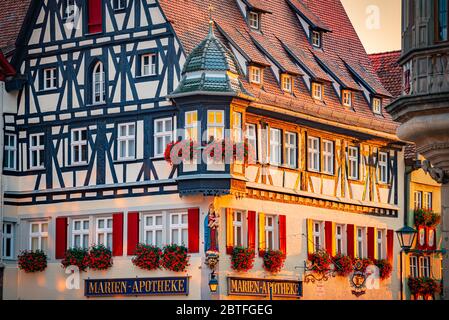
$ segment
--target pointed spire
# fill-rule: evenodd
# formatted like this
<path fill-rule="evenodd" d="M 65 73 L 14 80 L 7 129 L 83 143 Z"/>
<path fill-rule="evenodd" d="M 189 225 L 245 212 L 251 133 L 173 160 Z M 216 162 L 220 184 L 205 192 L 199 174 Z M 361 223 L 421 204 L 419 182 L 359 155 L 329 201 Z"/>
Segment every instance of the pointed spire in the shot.
<path fill-rule="evenodd" d="M 209 36 L 214 36 L 214 32 L 213 27 L 214 22 L 212 17 L 212 13 L 214 9 L 215 8 L 211 5 L 213 4 L 209 4 L 208 11 L 209 9 Z"/>

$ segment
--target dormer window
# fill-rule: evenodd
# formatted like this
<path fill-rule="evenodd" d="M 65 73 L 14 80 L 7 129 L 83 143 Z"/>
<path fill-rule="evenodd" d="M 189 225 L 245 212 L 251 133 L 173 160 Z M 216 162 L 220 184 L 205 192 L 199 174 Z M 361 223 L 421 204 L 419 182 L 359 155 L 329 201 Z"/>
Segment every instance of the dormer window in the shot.
<path fill-rule="evenodd" d="M 260 84 L 262 83 L 262 69 L 259 67 L 251 66 L 250 69 L 250 78 L 249 78 L 251 83 Z"/>
<path fill-rule="evenodd" d="M 249 24 L 252 29 L 259 30 L 260 26 L 260 14 L 256 12 L 249 12 L 249 16 L 248 14 L 249 20 Z"/>
<path fill-rule="evenodd" d="M 313 84 L 312 82 L 312 97 L 317 100 L 322 100 L 323 92 L 323 85 L 319 83 L 314 82 Z"/>
<path fill-rule="evenodd" d="M 311 41 L 313 46 L 319 48 L 321 47 L 321 32 L 314 30 L 312 32 L 311 38 L 312 36 Z"/>
<path fill-rule="evenodd" d="M 382 100 L 380 98 L 376 98 L 374 97 L 372 101 L 372 105 L 373 111 L 375 114 L 382 114 Z"/>
<path fill-rule="evenodd" d="M 349 90 L 343 90 L 342 93 L 342 100 L 343 106 L 350 107 L 352 106 L 352 92 Z"/>
<path fill-rule="evenodd" d="M 287 74 L 282 74 L 281 77 L 281 82 L 282 90 L 286 92 L 291 93 L 292 91 L 293 79 L 291 75 Z"/>

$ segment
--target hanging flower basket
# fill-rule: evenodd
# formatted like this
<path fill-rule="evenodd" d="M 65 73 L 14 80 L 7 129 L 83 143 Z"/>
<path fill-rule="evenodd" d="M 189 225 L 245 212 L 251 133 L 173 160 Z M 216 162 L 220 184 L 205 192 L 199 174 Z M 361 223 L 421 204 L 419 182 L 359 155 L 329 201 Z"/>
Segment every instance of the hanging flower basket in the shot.
<path fill-rule="evenodd" d="M 113 263 L 112 258 L 112 254 L 111 250 L 110 250 L 103 245 L 97 245 L 92 247 L 91 246 L 89 253 L 89 267 L 94 270 L 105 270 L 111 267 Z"/>
<path fill-rule="evenodd" d="M 254 264 L 255 256 L 255 252 L 253 249 L 241 247 L 235 247 L 232 252 L 231 259 L 231 268 L 236 271 L 247 271 L 253 268 Z"/>
<path fill-rule="evenodd" d="M 331 263 L 332 265 L 332 260 L 330 256 L 327 252 L 323 250 L 320 250 L 314 253 L 310 254 L 309 254 L 310 270 L 317 273 L 324 274 L 330 271 Z"/>
<path fill-rule="evenodd" d="M 160 248 L 153 246 L 142 244 L 138 244 L 136 250 L 136 256 L 132 258 L 132 263 L 136 266 L 142 269 L 147 270 L 155 270 L 160 268 L 160 263 L 162 255 L 162 251 Z"/>
<path fill-rule="evenodd" d="M 416 226 L 421 226 L 434 227 L 440 223 L 441 217 L 439 214 L 437 214 L 430 210 L 420 209 L 416 209 L 414 212 L 414 221 Z"/>
<path fill-rule="evenodd" d="M 20 269 L 28 273 L 41 272 L 45 270 L 47 266 L 47 257 L 45 253 L 41 250 L 31 251 L 25 250 L 20 253 L 18 257 L 18 265 Z"/>
<path fill-rule="evenodd" d="M 392 267 L 391 263 L 387 260 L 381 259 L 383 260 L 376 260 L 374 264 L 379 268 L 379 275 L 381 280 L 389 279 L 392 273 Z"/>
<path fill-rule="evenodd" d="M 190 140 L 184 140 L 175 142 L 171 142 L 167 145 L 165 150 L 164 153 L 164 159 L 171 165 L 173 165 L 174 161 L 172 157 L 172 150 L 175 146 L 179 148 L 178 152 L 176 156 L 178 157 L 177 163 L 183 161 L 188 161 L 194 159 L 197 148 L 195 147 L 197 147 L 194 141 L 189 139 Z M 183 150 L 189 150 L 189 153 L 187 154 L 184 153 Z"/>
<path fill-rule="evenodd" d="M 354 265 L 353 260 L 350 256 L 338 254 L 332 259 L 334 260 L 335 270 L 337 274 L 337 275 L 345 277 L 348 276 L 352 273 L 354 269 Z"/>
<path fill-rule="evenodd" d="M 87 249 L 81 248 L 69 248 L 65 253 L 62 261 L 61 262 L 62 267 L 65 269 L 70 266 L 76 266 L 78 267 L 80 271 L 86 271 L 89 266 L 89 253 Z"/>
<path fill-rule="evenodd" d="M 265 252 L 263 259 L 263 265 L 265 270 L 272 273 L 276 273 L 280 272 L 284 265 L 285 260 L 286 258 L 285 254 L 281 251 L 277 250 L 269 250 Z"/>
<path fill-rule="evenodd" d="M 430 278 L 413 278 L 411 276 L 408 280 L 408 284 L 411 294 L 415 295 L 432 296 L 433 296 L 440 293 L 442 289 L 441 283 L 440 282 Z"/>
<path fill-rule="evenodd" d="M 189 259 L 188 250 L 185 246 L 181 246 L 174 244 L 168 245 L 163 248 L 162 260 L 161 263 L 164 268 L 176 272 L 181 272 L 185 271 L 188 265 Z"/>

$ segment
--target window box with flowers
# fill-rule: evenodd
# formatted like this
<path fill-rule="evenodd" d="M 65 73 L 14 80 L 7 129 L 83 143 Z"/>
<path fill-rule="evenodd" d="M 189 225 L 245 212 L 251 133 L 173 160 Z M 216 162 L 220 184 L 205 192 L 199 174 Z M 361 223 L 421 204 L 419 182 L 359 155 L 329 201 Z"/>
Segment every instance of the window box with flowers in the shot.
<path fill-rule="evenodd" d="M 162 256 L 162 250 L 159 248 L 154 246 L 142 244 L 138 244 L 135 252 L 136 256 L 132 258 L 132 263 L 136 266 L 142 269 L 152 271 L 150 270 L 155 270 L 160 268 L 160 264 Z"/>
<path fill-rule="evenodd" d="M 422 277 L 418 278 L 414 278 L 410 277 L 408 280 L 408 285 L 411 294 L 417 298 L 418 296 L 429 297 L 429 296 L 434 297 L 435 295 L 440 293 L 442 289 L 442 285 L 440 281 L 435 280 L 431 278 Z"/>
<path fill-rule="evenodd" d="M 392 271 L 392 267 L 391 263 L 387 260 L 383 259 L 379 260 L 375 260 L 374 263 L 379 270 L 379 275 L 381 280 L 385 280 L 391 277 Z"/>
<path fill-rule="evenodd" d="M 92 246 L 89 251 L 89 267 L 93 270 L 105 270 L 109 268 L 113 265 L 112 257 L 112 253 L 110 249 L 107 248 L 103 245 L 95 245 L 97 246 Z"/>
<path fill-rule="evenodd" d="M 161 263 L 164 268 L 171 271 L 178 272 L 184 272 L 189 264 L 189 255 L 187 254 L 188 250 L 185 246 L 175 245 L 177 244 L 171 244 L 173 245 L 168 245 L 163 248 L 162 260 Z"/>
<path fill-rule="evenodd" d="M 348 276 L 353 272 L 354 268 L 354 264 L 353 260 L 350 256 L 338 254 L 333 258 L 334 261 L 335 271 L 338 276 L 342 276 L 344 277 Z"/>
<path fill-rule="evenodd" d="M 179 164 L 183 161 L 190 161 L 194 159 L 196 155 L 197 147 L 196 143 L 192 140 L 182 140 L 184 141 L 171 142 L 167 145 L 164 154 L 164 159 L 171 165 L 175 165 Z M 171 150 L 176 147 L 178 150 L 177 154 Z M 175 158 L 176 155 L 176 160 Z"/>
<path fill-rule="evenodd" d="M 253 249 L 241 247 L 234 247 L 232 252 L 231 259 L 231 268 L 234 270 L 239 272 L 248 271 L 253 268 L 254 264 L 255 256 L 255 252 Z"/>
<path fill-rule="evenodd" d="M 66 269 L 71 266 L 75 266 L 78 267 L 79 271 L 86 271 L 89 266 L 89 253 L 87 249 L 81 248 L 69 248 L 65 253 L 63 258 L 61 262 L 62 268 Z"/>
<path fill-rule="evenodd" d="M 316 252 L 311 254 L 310 253 L 308 258 L 310 265 L 308 269 L 316 273 L 322 274 L 326 274 L 327 273 L 331 270 L 332 260 L 330 255 L 324 250 L 319 250 Z"/>
<path fill-rule="evenodd" d="M 264 252 L 263 261 L 263 266 L 265 270 L 272 273 L 276 273 L 280 272 L 284 265 L 284 264 L 286 257 L 284 253 L 282 251 L 278 250 L 268 250 Z"/>
<path fill-rule="evenodd" d="M 20 253 L 18 257 L 18 265 L 19 269 L 25 271 L 26 273 L 41 272 L 45 270 L 47 266 L 47 258 L 46 253 L 40 250 L 32 251 L 25 250 Z"/>

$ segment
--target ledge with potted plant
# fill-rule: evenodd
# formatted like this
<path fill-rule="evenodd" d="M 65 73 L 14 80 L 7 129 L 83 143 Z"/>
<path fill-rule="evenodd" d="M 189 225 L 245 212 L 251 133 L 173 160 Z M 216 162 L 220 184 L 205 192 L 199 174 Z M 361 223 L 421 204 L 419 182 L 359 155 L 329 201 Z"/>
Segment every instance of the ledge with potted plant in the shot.
<path fill-rule="evenodd" d="M 164 246 L 162 255 L 161 264 L 165 269 L 176 272 L 182 272 L 186 270 L 187 266 L 189 266 L 189 259 L 188 250 L 185 246 L 181 245 L 172 244 Z"/>
<path fill-rule="evenodd" d="M 159 248 L 154 246 L 142 244 L 138 244 L 135 253 L 135 257 L 132 258 L 132 263 L 136 266 L 142 269 L 147 270 L 155 270 L 160 268 L 161 261 L 162 255 L 162 250 Z"/>
<path fill-rule="evenodd" d="M 45 270 L 47 266 L 47 257 L 44 251 L 40 250 L 30 251 L 26 250 L 21 252 L 18 256 L 18 265 L 19 269 L 25 271 L 26 273 L 41 272 Z"/>
<path fill-rule="evenodd" d="M 284 265 L 284 264 L 286 257 L 284 253 L 282 251 L 278 250 L 266 250 L 263 256 L 263 266 L 265 270 L 272 273 L 276 273 L 280 272 Z"/>
<path fill-rule="evenodd" d="M 236 271 L 240 272 L 247 271 L 253 268 L 254 264 L 255 256 L 255 252 L 253 249 L 242 247 L 234 247 L 232 251 L 231 258 L 231 268 Z"/>
<path fill-rule="evenodd" d="M 113 263 L 112 258 L 112 254 L 111 250 L 107 248 L 103 245 L 95 245 L 90 248 L 89 253 L 89 268 L 93 269 L 94 270 L 105 270 L 111 267 Z"/>

